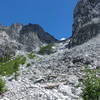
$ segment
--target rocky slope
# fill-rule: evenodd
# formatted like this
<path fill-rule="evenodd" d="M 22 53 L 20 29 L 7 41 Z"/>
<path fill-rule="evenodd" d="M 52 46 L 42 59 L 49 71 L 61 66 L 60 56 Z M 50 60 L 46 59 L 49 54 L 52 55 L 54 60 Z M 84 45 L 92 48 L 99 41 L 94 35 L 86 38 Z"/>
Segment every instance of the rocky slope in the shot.
<path fill-rule="evenodd" d="M 25 64 L 20 66 L 18 73 L 20 73 L 16 80 L 15 81 L 14 74 L 8 78 L 4 76 L 3 79 L 5 79 L 6 83 L 7 91 L 1 95 L 0 96 L 0 100 L 83 100 L 80 96 L 80 95 L 82 91 L 83 83 L 82 85 L 81 81 L 83 78 L 84 74 L 83 69 L 84 71 L 85 66 L 91 69 L 100 69 L 100 44 L 99 23 L 99 0 L 80 0 L 77 5 L 75 9 L 74 15 L 75 19 L 73 30 L 73 36 L 70 38 L 61 42 L 54 43 L 57 41 L 54 38 L 46 33 L 44 31 L 40 26 L 36 25 L 31 25 L 33 24 L 22 26 L 24 25 L 12 25 L 12 30 L 14 26 L 14 28 L 13 32 L 8 31 L 9 27 L 4 27 L 1 29 L 6 30 L 3 34 L 5 34 L 4 39 L 3 40 L 9 41 L 9 43 L 15 40 L 15 42 L 19 43 L 19 47 L 24 45 L 25 48 L 22 50 L 18 49 L 16 49 L 17 51 L 16 55 L 23 55 L 27 60 Z M 29 51 L 34 47 L 38 45 L 42 43 L 49 43 L 53 42 L 54 44 L 52 48 L 55 51 L 49 55 L 45 54 L 46 55 L 41 55 L 37 52 L 34 52 L 35 56 L 35 57 L 31 59 L 29 58 L 27 52 L 24 50 L 29 47 Z M 69 49 L 68 46 L 76 46 L 74 47 Z M 32 42 L 36 44 L 33 46 L 33 44 L 28 44 Z M 45 35 L 46 39 L 45 39 L 43 34 L 47 34 Z M 13 33 L 10 37 L 10 32 Z M 18 34 L 14 35 L 12 35 L 16 33 Z M 10 40 L 9 38 L 14 38 Z M 16 30 L 15 32 L 15 28 L 16 26 Z M 38 44 L 36 43 L 34 42 L 38 42 Z M 30 49 L 31 45 L 32 47 L 31 49 Z M 1 41 L 3 42 L 1 44 L 5 42 Z M 80 44 L 82 45 L 77 45 Z M 100 78 L 100 73 L 99 76 Z"/>
<path fill-rule="evenodd" d="M 25 53 L 22 54 L 27 57 L 27 63 L 30 63 L 30 66 L 26 68 L 27 64 L 23 65 L 20 66 L 20 70 L 19 71 L 20 75 L 16 78 L 18 79 L 16 81 L 13 77 L 15 76 L 5 78 L 7 84 L 6 85 L 8 89 L 3 95 L 1 95 L 2 100 L 49 100 L 74 100 L 83 100 L 80 96 L 81 91 L 82 83 L 80 87 L 78 87 L 76 86 L 80 83 L 80 79 L 81 81 L 83 76 L 84 75 L 82 71 L 87 64 L 90 69 L 97 68 L 99 68 L 100 62 L 100 39 L 100 35 L 98 35 L 98 36 L 79 46 L 77 46 L 71 49 L 67 49 L 66 46 L 67 44 L 68 46 L 69 41 L 66 41 L 66 43 L 55 44 L 55 46 L 56 52 L 50 55 L 42 55 L 36 54 L 36 57 L 33 59 L 29 59 Z"/>

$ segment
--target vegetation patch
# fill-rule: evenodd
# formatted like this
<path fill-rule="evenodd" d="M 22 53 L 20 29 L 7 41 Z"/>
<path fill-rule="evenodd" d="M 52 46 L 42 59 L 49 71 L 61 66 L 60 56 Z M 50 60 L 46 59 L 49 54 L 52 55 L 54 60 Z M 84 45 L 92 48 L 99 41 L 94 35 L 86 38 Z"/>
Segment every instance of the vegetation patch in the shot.
<path fill-rule="evenodd" d="M 12 57 L 11 55 L 6 54 L 2 57 L 0 57 L 0 64 L 3 63 L 4 63 L 10 60 Z"/>
<path fill-rule="evenodd" d="M 31 59 L 33 59 L 37 56 L 33 53 L 35 52 L 32 52 L 28 54 L 28 58 Z"/>
<path fill-rule="evenodd" d="M 12 74 L 17 72 L 19 68 L 20 63 L 21 64 L 25 64 L 26 60 L 26 58 L 22 56 L 18 56 L 14 59 L 4 63 L 0 63 L 0 75 L 4 76 L 8 76 L 12 75 Z"/>
<path fill-rule="evenodd" d="M 2 94 L 5 90 L 5 81 L 0 78 L 0 94 Z"/>
<path fill-rule="evenodd" d="M 26 67 L 30 67 L 31 65 L 29 62 L 26 66 Z"/>
<path fill-rule="evenodd" d="M 42 55 L 47 54 L 48 54 L 48 55 L 52 53 L 53 51 L 52 46 L 53 48 L 53 44 L 49 44 L 46 46 L 41 47 L 38 53 Z"/>
<path fill-rule="evenodd" d="M 83 93 L 82 91 L 82 96 L 84 100 L 100 100 L 100 77 L 97 75 L 100 73 L 100 69 L 96 70 L 97 69 L 85 69 L 85 73 L 86 73 L 85 77 L 83 81 L 84 88 L 82 89 Z"/>

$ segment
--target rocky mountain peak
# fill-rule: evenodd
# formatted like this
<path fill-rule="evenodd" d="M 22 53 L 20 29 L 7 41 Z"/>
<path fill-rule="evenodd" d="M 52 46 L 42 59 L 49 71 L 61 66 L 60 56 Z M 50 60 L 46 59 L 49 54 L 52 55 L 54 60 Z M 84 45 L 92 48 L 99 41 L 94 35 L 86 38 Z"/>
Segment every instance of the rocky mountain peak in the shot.
<path fill-rule="evenodd" d="M 23 25 L 19 23 L 18 23 L 14 24 L 13 23 L 10 27 L 10 28 L 18 30 L 16 29 L 19 29 L 23 27 Z"/>
<path fill-rule="evenodd" d="M 16 46 L 16 48 L 17 50 L 19 47 L 19 50 L 33 51 L 31 50 L 38 48 L 43 45 L 45 44 L 57 42 L 57 40 L 52 36 L 48 33 L 44 31 L 42 27 L 40 25 L 36 24 L 32 24 L 24 25 L 17 23 L 18 24 L 13 24 L 10 26 L 6 26 L 0 25 L 0 43 L 2 47 L 1 50 L 4 46 L 2 45 L 2 41 L 4 45 L 5 42 L 5 45 L 7 48 L 9 43 L 9 46 L 10 47 L 12 47 L 9 49 L 13 49 L 13 48 L 14 47 L 14 48 L 15 51 L 15 48 L 14 46 L 13 46 L 10 46 L 11 45 L 11 43 Z"/>
<path fill-rule="evenodd" d="M 36 24 L 27 24 L 29 25 L 24 25 L 20 31 L 19 39 L 18 39 L 20 43 L 26 46 L 29 51 L 29 48 L 31 48 L 31 49 L 39 47 L 43 44 L 45 44 L 57 42 L 57 40 L 52 36 L 48 33 L 44 31 L 42 27 L 40 25 Z"/>
<path fill-rule="evenodd" d="M 43 28 L 39 25 L 37 24 L 30 24 L 23 26 L 23 29 L 22 30 L 26 32 L 27 31 L 29 31 L 40 32 L 44 32 Z"/>

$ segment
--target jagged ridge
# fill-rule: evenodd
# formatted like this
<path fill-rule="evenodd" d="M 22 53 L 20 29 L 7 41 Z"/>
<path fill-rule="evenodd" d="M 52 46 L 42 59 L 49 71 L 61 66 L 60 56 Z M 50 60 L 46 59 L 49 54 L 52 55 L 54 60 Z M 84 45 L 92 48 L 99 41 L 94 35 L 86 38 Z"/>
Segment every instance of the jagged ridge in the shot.
<path fill-rule="evenodd" d="M 2 26 L 1 24 L 0 29 L 0 38 L 1 36 L 0 41 L 1 39 L 0 44 L 1 48 L 0 48 L 2 52 L 1 52 L 2 54 L 0 55 L 3 55 L 5 51 L 6 50 L 2 50 L 3 48 L 7 47 L 10 48 L 8 49 L 12 51 L 21 50 L 32 51 L 32 50 L 37 48 L 43 45 L 44 44 L 52 43 L 57 42 L 57 39 L 56 39 L 48 33 L 44 31 L 42 27 L 40 25 L 36 24 L 30 24 L 26 25 L 18 24 L 14 24 L 10 26 Z M 5 45 L 5 46 L 2 45 L 6 44 Z"/>

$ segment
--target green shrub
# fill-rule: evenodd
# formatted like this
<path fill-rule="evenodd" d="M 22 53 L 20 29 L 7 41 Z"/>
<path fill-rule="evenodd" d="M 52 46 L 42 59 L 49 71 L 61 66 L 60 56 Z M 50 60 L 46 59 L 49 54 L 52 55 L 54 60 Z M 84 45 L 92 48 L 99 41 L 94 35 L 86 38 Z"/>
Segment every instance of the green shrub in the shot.
<path fill-rule="evenodd" d="M 6 62 L 11 59 L 12 56 L 7 54 L 6 54 L 2 57 L 0 57 L 0 62 Z"/>
<path fill-rule="evenodd" d="M 32 52 L 28 54 L 28 58 L 33 59 L 35 59 L 33 58 L 37 56 L 33 53 L 35 52 Z"/>
<path fill-rule="evenodd" d="M 32 65 L 29 63 L 25 66 L 28 67 Z"/>
<path fill-rule="evenodd" d="M 20 64 L 24 64 L 26 62 L 26 58 L 22 56 L 17 56 L 15 59 L 11 60 L 8 62 L 1 64 L 0 65 L 0 75 L 7 76 L 9 76 L 18 71 L 19 67 Z"/>
<path fill-rule="evenodd" d="M 92 69 L 93 70 L 87 69 L 85 71 L 86 73 L 85 77 L 83 81 L 83 85 L 86 86 L 82 89 L 83 93 L 82 91 L 82 96 L 84 100 L 100 100 L 100 79 L 98 76 L 97 78 L 98 70 Z M 100 70 L 99 69 L 99 71 L 100 71 Z"/>
<path fill-rule="evenodd" d="M 19 56 L 19 60 L 18 63 L 24 65 L 26 61 L 26 57 L 22 56 Z"/>
<path fill-rule="evenodd" d="M 48 56 L 51 52 L 52 54 L 52 48 L 53 44 L 49 44 L 46 46 L 41 47 L 38 53 L 44 55 L 44 54 L 48 54 Z"/>
<path fill-rule="evenodd" d="M 0 77 L 0 94 L 2 94 L 5 90 L 5 81 L 3 81 Z"/>

